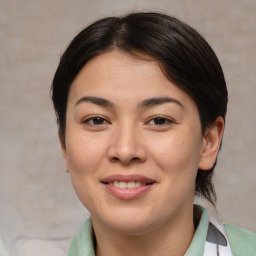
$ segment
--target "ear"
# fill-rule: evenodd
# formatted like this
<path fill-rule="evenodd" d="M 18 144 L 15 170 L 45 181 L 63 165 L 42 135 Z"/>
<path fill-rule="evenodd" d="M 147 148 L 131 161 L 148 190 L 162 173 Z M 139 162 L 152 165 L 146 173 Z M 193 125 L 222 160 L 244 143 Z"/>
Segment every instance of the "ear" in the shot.
<path fill-rule="evenodd" d="M 66 146 L 65 145 L 64 137 L 61 130 L 59 128 L 58 133 L 59 139 L 61 147 L 62 153 L 62 157 L 63 157 L 66 169 L 66 172 L 69 172 L 67 158 Z"/>
<path fill-rule="evenodd" d="M 216 119 L 206 130 L 204 136 L 203 146 L 201 154 L 198 168 L 202 170 L 208 170 L 212 168 L 216 160 L 220 146 L 222 139 L 224 128 L 224 119 L 220 116 L 216 118 Z"/>

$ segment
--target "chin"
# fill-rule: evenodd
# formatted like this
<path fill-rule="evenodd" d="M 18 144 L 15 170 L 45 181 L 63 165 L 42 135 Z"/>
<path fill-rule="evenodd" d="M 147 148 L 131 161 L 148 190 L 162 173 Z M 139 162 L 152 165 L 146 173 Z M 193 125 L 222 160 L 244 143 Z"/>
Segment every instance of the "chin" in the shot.
<path fill-rule="evenodd" d="M 129 221 L 131 222 L 123 223 L 112 223 L 114 224 L 112 227 L 114 230 L 120 234 L 127 235 L 135 236 L 142 235 L 149 232 L 152 229 L 151 226 L 152 223 L 145 222 L 139 222 Z"/>
<path fill-rule="evenodd" d="M 106 214 L 103 216 L 96 218 L 92 215 L 92 220 L 95 221 L 101 219 L 100 222 L 106 227 L 107 227 L 112 230 L 121 234 L 132 235 L 138 235 L 143 234 L 147 232 L 151 229 L 152 229 L 153 224 L 152 213 L 151 211 L 151 214 L 142 213 L 142 212 L 135 209 L 130 210 L 124 209 L 121 212 L 120 208 L 119 210 L 117 210 L 113 213 Z"/>

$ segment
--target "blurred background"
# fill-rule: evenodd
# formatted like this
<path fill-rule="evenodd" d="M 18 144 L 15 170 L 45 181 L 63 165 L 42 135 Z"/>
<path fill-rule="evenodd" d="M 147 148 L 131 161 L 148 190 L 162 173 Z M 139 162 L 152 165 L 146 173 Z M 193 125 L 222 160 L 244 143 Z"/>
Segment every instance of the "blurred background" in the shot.
<path fill-rule="evenodd" d="M 0 175 L 0 236 L 12 255 L 21 256 L 52 256 L 65 255 L 71 239 L 88 216 L 88 214 L 75 195 L 62 161 L 54 113 L 50 97 L 50 85 L 61 55 L 70 41 L 83 27 L 100 18 L 110 15 L 119 15 L 133 10 L 148 11 L 161 11 L 181 19 L 199 31 L 207 40 L 215 51 L 223 67 L 229 91 L 229 102 L 226 128 L 223 145 L 216 170 L 215 181 L 218 198 L 217 207 L 219 218 L 225 222 L 243 227 L 256 232 L 256 131 L 256 83 L 256 0 L 193 0 L 79 0 L 0 0 Z"/>

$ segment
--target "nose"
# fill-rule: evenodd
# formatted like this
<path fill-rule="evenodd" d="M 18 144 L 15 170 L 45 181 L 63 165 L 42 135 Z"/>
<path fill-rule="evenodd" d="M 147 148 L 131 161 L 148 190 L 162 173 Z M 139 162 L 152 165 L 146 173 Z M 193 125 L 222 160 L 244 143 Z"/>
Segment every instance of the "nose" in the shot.
<path fill-rule="evenodd" d="M 132 163 L 141 163 L 145 161 L 146 159 L 146 152 L 144 144 L 143 146 L 143 141 L 138 131 L 135 127 L 128 124 L 127 124 L 120 127 L 114 131 L 113 137 L 111 139 L 111 143 L 107 153 L 108 155 L 108 159 L 112 162 L 119 162 L 123 164 L 124 165 L 128 165 Z"/>

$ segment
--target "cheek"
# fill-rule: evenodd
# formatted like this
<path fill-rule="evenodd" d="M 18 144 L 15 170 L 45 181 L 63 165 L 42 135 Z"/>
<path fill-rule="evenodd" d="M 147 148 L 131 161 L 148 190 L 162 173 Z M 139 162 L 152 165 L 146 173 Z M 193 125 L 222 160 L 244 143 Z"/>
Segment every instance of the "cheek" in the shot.
<path fill-rule="evenodd" d="M 89 139 L 87 135 L 87 138 L 78 137 L 74 138 L 67 138 L 67 161 L 69 166 L 70 174 L 71 179 L 73 187 L 78 197 L 85 207 L 92 211 L 93 211 L 93 203 L 95 195 L 97 195 L 98 171 L 102 162 L 103 150 L 104 150 L 100 145 L 97 140 L 93 139 Z"/>
<path fill-rule="evenodd" d="M 194 134 L 194 136 L 191 136 L 191 133 L 185 132 L 180 133 L 176 133 L 169 136 L 163 137 L 160 139 L 155 140 L 151 140 L 151 144 L 150 149 L 152 155 L 154 159 L 161 168 L 162 170 L 180 175 L 184 173 L 188 175 L 192 172 L 197 172 L 200 155 L 201 143 L 201 137 Z"/>
<path fill-rule="evenodd" d="M 200 141 L 199 136 L 197 139 L 189 134 L 178 134 L 177 132 L 176 136 L 169 136 L 164 139 L 158 141 L 158 143 L 152 143 L 151 152 L 154 161 L 161 171 L 161 192 L 163 200 L 163 207 L 167 210 L 164 212 L 170 212 L 174 204 L 175 205 L 180 208 L 185 201 L 189 201 L 193 200 L 194 194 L 195 184 L 195 180 L 198 168 L 198 164 L 200 152 Z M 169 202 L 174 202 L 171 204 L 166 204 L 166 199 L 167 197 Z"/>
<path fill-rule="evenodd" d="M 76 138 L 72 138 L 69 140 L 67 140 L 67 161 L 69 166 L 70 172 L 74 173 L 75 174 L 85 175 L 89 173 L 95 172 L 97 169 L 97 167 L 100 163 L 100 158 L 102 157 L 102 153 L 103 149 L 100 145 L 97 140 L 95 140 L 88 138 L 78 137 Z"/>

